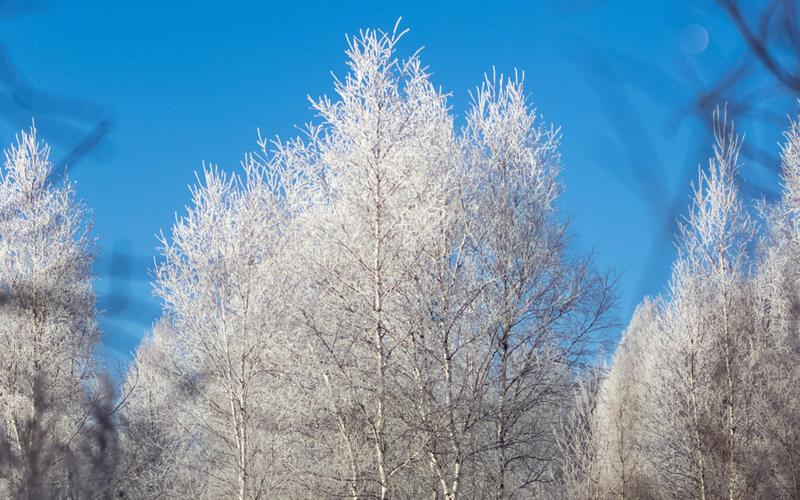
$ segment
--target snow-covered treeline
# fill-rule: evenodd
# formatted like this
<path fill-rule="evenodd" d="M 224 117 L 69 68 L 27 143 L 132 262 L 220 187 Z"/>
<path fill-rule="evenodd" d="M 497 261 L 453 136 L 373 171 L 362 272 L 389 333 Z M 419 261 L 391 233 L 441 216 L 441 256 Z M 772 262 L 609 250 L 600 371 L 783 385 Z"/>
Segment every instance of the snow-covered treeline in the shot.
<path fill-rule="evenodd" d="M 395 52 L 402 33 L 367 31 L 349 41 L 349 73 L 335 81 L 335 96 L 311 101 L 318 119 L 296 140 L 270 142 L 259 138 L 259 152 L 247 156 L 238 174 L 207 168 L 192 191 L 192 204 L 163 239 L 153 287 L 163 303 L 163 315 L 143 341 L 116 396 L 93 355 L 99 338 L 90 275 L 93 248 L 86 219 L 70 184 L 50 185 L 51 163 L 34 130 L 22 134 L 0 170 L 0 493 L 3 498 L 343 498 L 732 498 L 800 498 L 800 422 L 795 402 L 800 376 L 796 318 L 800 317 L 800 211 L 800 125 L 791 125 L 784 148 L 784 197 L 776 206 L 744 207 L 734 185 L 740 142 L 722 117 L 712 160 L 701 172 L 679 240 L 680 254 L 667 292 L 640 305 L 609 366 L 599 363 L 614 300 L 614 281 L 571 247 L 565 217 L 555 209 L 560 187 L 559 131 L 543 123 L 527 101 L 521 77 L 491 76 L 473 93 L 464 128 L 456 128 L 447 95 L 433 85 L 417 53 L 403 60 Z"/>

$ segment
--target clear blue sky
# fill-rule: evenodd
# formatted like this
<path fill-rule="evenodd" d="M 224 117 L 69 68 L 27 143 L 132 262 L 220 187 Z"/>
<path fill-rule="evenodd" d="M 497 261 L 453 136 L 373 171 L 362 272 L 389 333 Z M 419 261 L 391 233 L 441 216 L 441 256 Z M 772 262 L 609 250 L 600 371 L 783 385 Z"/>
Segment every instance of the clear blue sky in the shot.
<path fill-rule="evenodd" d="M 100 253 L 98 291 L 107 346 L 112 354 L 126 358 L 160 311 L 148 283 L 160 229 L 166 232 L 189 199 L 188 187 L 204 160 L 234 170 L 246 151 L 254 150 L 257 127 L 269 135 L 293 136 L 293 127 L 312 118 L 306 98 L 332 92 L 330 72 L 344 73 L 345 37 L 363 28 L 391 28 L 399 16 L 410 31 L 400 48 L 407 53 L 424 45 L 423 58 L 438 85 L 452 92 L 454 113 L 463 116 L 468 94 L 495 65 L 499 72 L 525 71 L 528 92 L 545 119 L 562 127 L 565 194 L 560 203 L 571 216 L 579 248 L 595 250 L 598 266 L 622 274 L 618 315 L 624 323 L 644 294 L 662 290 L 673 254 L 671 236 L 663 234 L 665 209 L 659 200 L 686 196 L 684 171 L 696 172 L 698 126 L 689 121 L 677 128 L 667 126 L 670 115 L 692 95 L 677 75 L 686 64 L 712 76 L 717 67 L 729 63 L 741 49 L 732 30 L 711 2 L 608 0 L 477 2 L 338 2 L 82 1 L 44 2 L 32 11 L 0 17 L 0 40 L 20 75 L 34 88 L 89 101 L 80 120 L 56 118 L 46 101 L 40 110 L 28 111 L 11 92 L 0 93 L 0 138 L 5 143 L 35 115 L 43 139 L 52 142 L 58 160 L 98 118 L 111 117 L 113 129 L 91 156 L 76 163 L 70 175 L 94 218 Z M 632 160 L 654 174 L 647 191 L 625 183 Z M 754 135 L 771 147 L 779 137 L 774 130 Z"/>

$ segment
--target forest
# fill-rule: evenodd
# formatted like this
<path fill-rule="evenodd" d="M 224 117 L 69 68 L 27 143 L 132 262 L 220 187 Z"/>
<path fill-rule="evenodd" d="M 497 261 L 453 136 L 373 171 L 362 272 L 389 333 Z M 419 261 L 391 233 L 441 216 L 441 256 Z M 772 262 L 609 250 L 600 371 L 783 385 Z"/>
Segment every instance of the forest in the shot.
<path fill-rule="evenodd" d="M 522 74 L 489 74 L 473 93 L 466 116 L 455 117 L 446 92 L 434 85 L 419 52 L 397 55 L 403 31 L 368 31 L 348 39 L 346 75 L 334 79 L 335 95 L 310 101 L 317 118 L 296 139 L 272 140 L 257 134 L 255 152 L 246 154 L 237 173 L 207 165 L 198 175 L 191 202 L 162 237 L 151 283 L 163 313 L 147 334 L 121 380 L 114 380 L 96 354 L 101 335 L 91 273 L 97 247 L 88 211 L 71 181 L 53 181 L 48 147 L 33 126 L 7 148 L 0 183 L 0 497 L 12 499 L 216 499 L 331 498 L 370 499 L 800 499 L 800 172 L 800 121 L 788 119 L 781 149 L 780 199 L 746 204 L 737 186 L 742 140 L 723 107 L 718 109 L 708 163 L 699 167 L 675 243 L 678 249 L 668 286 L 657 296 L 644 299 L 631 319 L 615 317 L 617 273 L 597 267 L 591 253 L 577 248 L 561 198 L 561 129 L 542 120 L 526 91 Z M 620 320 L 628 324 L 618 339 Z"/>

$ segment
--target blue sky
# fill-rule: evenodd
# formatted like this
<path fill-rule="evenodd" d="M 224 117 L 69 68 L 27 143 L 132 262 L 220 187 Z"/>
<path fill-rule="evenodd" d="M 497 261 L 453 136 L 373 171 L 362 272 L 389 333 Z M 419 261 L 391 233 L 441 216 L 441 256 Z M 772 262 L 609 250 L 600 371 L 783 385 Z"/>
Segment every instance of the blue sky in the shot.
<path fill-rule="evenodd" d="M 570 214 L 578 248 L 595 251 L 598 267 L 621 273 L 619 319 L 625 322 L 643 295 L 662 291 L 673 254 L 665 199 L 686 201 L 686 172 L 695 173 L 700 159 L 697 140 L 706 138 L 696 121 L 669 122 L 692 95 L 692 85 L 686 85 L 687 68 L 708 79 L 736 58 L 742 47 L 734 32 L 711 1 L 652 2 L 599 0 L 480 2 L 256 2 L 158 1 L 118 2 L 87 0 L 79 2 L 44 2 L 28 12 L 0 17 L 0 40 L 16 70 L 33 88 L 82 100 L 63 105 L 73 118 L 59 118 L 48 103 L 31 108 L 10 92 L 0 93 L 0 139 L 6 143 L 35 116 L 42 138 L 52 143 L 57 161 L 99 120 L 109 120 L 111 131 L 89 157 L 76 162 L 70 174 L 94 219 L 99 252 L 97 288 L 108 352 L 125 360 L 160 311 L 148 283 L 160 229 L 166 232 L 189 199 L 188 187 L 204 161 L 235 170 L 244 154 L 254 149 L 258 127 L 267 135 L 292 136 L 294 126 L 312 119 L 306 97 L 332 93 L 330 72 L 344 73 L 345 34 L 354 34 L 361 28 L 392 28 L 399 16 L 410 31 L 399 48 L 407 54 L 424 45 L 423 59 L 433 73 L 433 81 L 452 93 L 453 112 L 462 117 L 470 91 L 480 83 L 483 72 L 524 70 L 528 93 L 545 119 L 561 127 L 563 135 L 563 209 Z M 772 147 L 779 138 L 778 130 L 747 130 L 748 138 Z M 646 190 L 631 184 L 628 170 L 634 164 L 652 174 Z M 761 176 L 756 167 L 744 175 Z"/>

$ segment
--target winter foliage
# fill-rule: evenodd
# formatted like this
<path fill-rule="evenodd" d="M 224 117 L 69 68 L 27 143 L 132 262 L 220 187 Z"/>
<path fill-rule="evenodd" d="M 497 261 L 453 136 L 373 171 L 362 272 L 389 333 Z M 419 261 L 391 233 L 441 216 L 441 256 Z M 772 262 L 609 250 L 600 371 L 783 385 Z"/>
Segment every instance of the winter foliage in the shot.
<path fill-rule="evenodd" d="M 679 251 L 668 287 L 660 297 L 644 299 L 608 360 L 603 349 L 614 303 L 614 278 L 595 271 L 591 258 L 572 249 L 566 218 L 559 211 L 560 131 L 544 123 L 527 99 L 522 77 L 489 76 L 475 91 L 463 127 L 457 127 L 446 94 L 432 84 L 417 52 L 402 60 L 396 51 L 402 32 L 366 31 L 348 41 L 348 74 L 335 80 L 335 95 L 310 101 L 317 117 L 296 140 L 258 141 L 259 152 L 247 155 L 238 174 L 205 167 L 192 191 L 192 203 L 162 240 L 153 286 L 164 312 L 140 346 L 117 396 L 93 354 L 99 340 L 91 278 L 92 248 L 89 224 L 69 182 L 51 184 L 52 165 L 33 128 L 8 150 L 0 177 L 0 494 L 4 498 L 381 498 L 588 498 L 729 498 L 800 498 L 800 415 L 795 396 L 800 388 L 800 266 L 800 124 L 791 122 L 783 146 L 783 198 L 776 205 L 745 206 L 736 186 L 741 140 L 724 116 L 717 116 L 716 142 L 708 166 L 701 169 L 677 243 Z"/>

